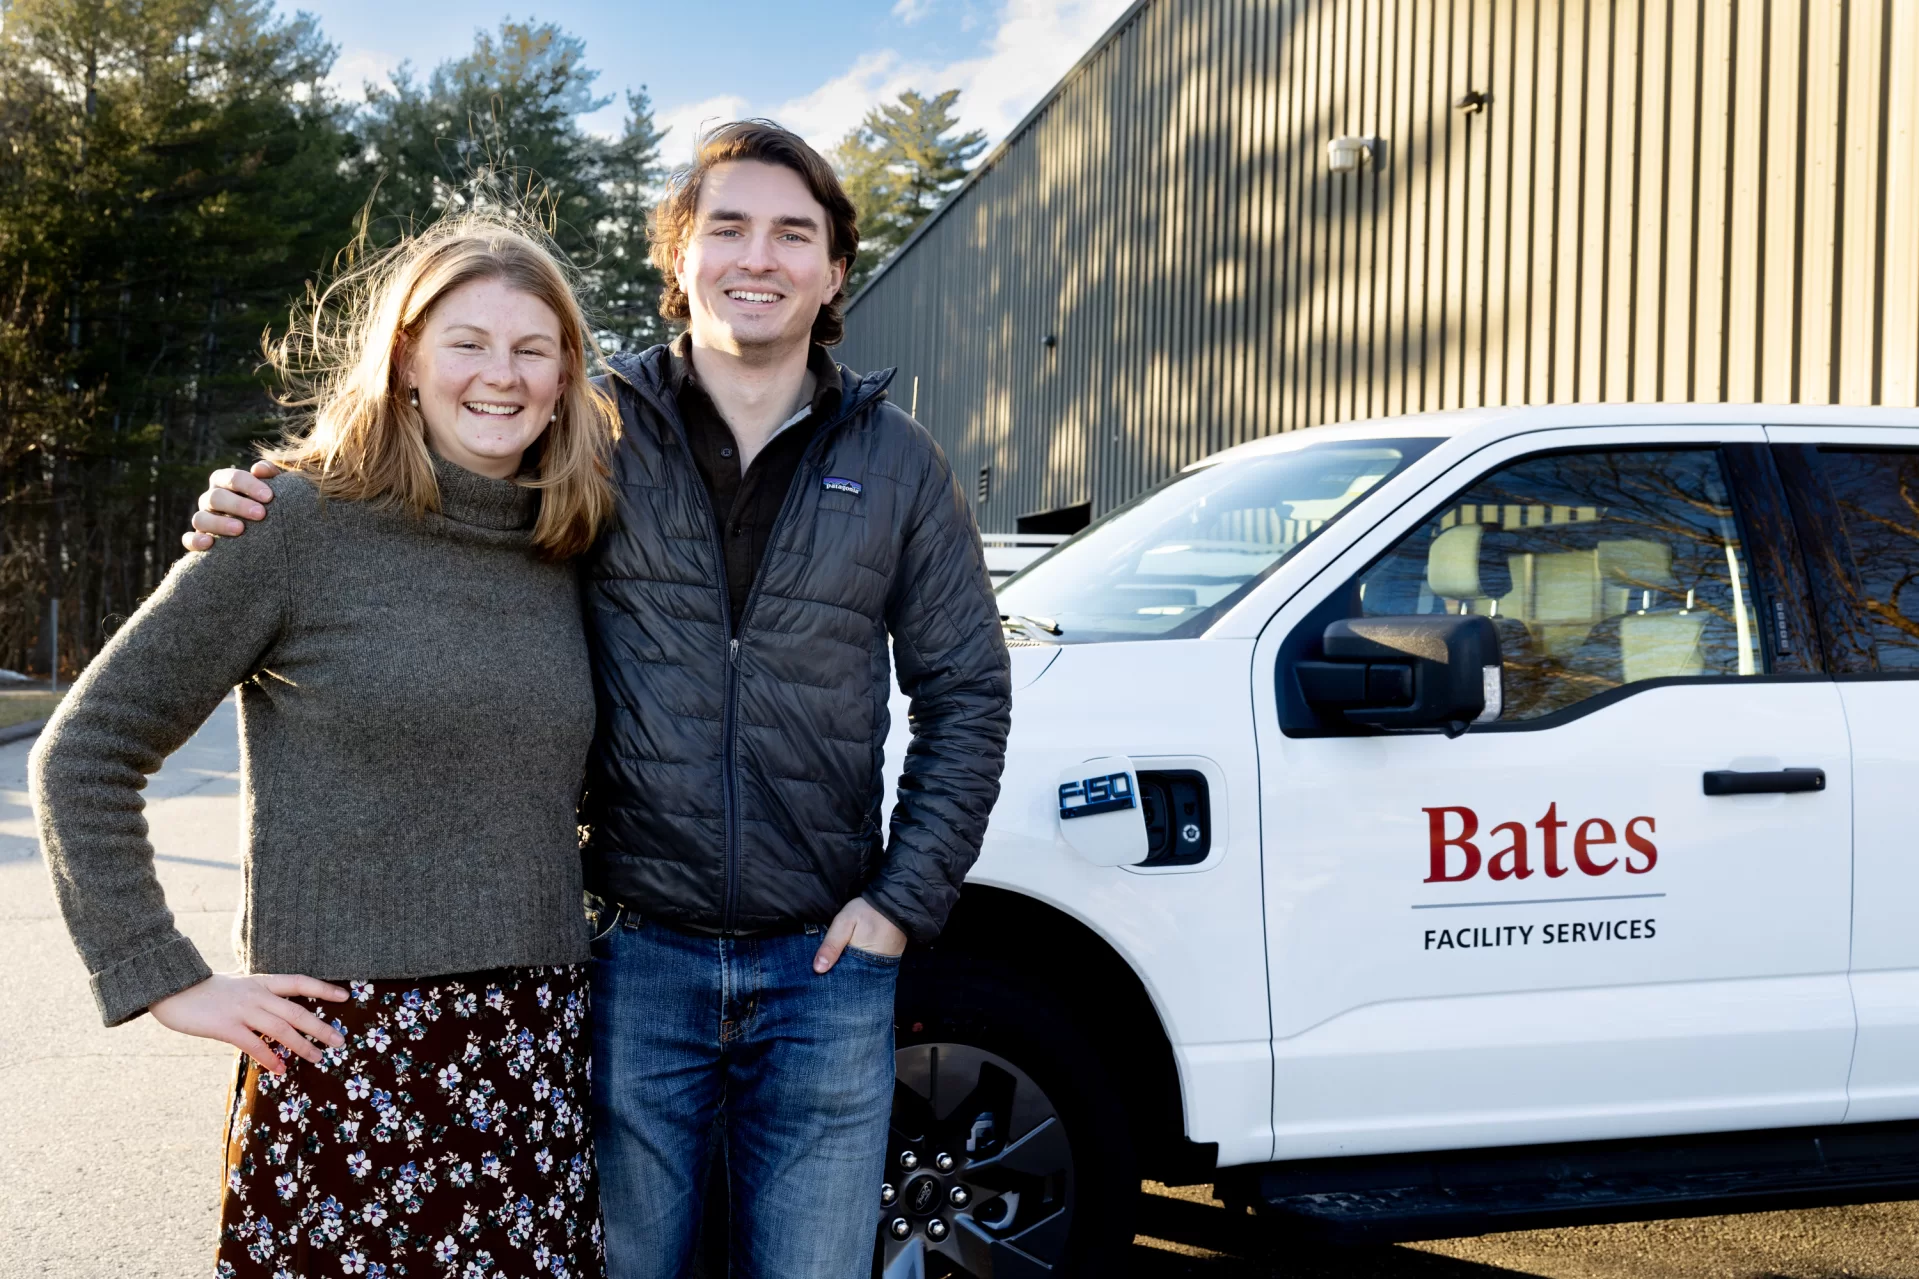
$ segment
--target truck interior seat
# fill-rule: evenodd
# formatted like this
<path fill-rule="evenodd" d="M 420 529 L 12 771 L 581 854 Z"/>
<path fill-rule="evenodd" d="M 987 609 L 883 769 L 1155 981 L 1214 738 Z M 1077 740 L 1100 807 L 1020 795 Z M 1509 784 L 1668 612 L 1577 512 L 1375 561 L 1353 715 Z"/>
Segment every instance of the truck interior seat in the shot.
<path fill-rule="evenodd" d="M 1691 606 L 1678 594 L 1672 570 L 1672 546 L 1642 538 L 1599 543 L 1598 564 L 1609 593 L 1617 593 L 1615 614 L 1623 679 L 1627 682 L 1703 674 L 1705 665 L 1701 644 L 1706 617 L 1705 611 Z"/>
<path fill-rule="evenodd" d="M 1479 524 L 1463 524 L 1444 530 L 1432 543 L 1428 556 L 1426 589 L 1434 596 L 1457 601 L 1465 610 L 1491 617 L 1499 639 L 1502 663 L 1508 673 L 1509 691 L 1514 673 L 1532 671 L 1539 661 L 1534 636 L 1522 618 L 1512 616 L 1505 605 L 1515 594 L 1510 538 L 1497 527 Z"/>
<path fill-rule="evenodd" d="M 1647 538 L 1600 538 L 1569 547 L 1563 535 L 1554 542 L 1564 550 L 1521 550 L 1522 546 L 1539 546 L 1541 537 L 1486 524 L 1460 524 L 1443 531 L 1429 546 L 1426 590 L 1464 610 L 1492 617 L 1499 634 L 1513 712 L 1551 708 L 1528 706 L 1527 688 L 1538 688 L 1540 697 L 1562 682 L 1566 698 L 1617 685 L 1637 681 L 1704 673 L 1702 641 L 1707 615 L 1676 588 L 1672 546 Z"/>

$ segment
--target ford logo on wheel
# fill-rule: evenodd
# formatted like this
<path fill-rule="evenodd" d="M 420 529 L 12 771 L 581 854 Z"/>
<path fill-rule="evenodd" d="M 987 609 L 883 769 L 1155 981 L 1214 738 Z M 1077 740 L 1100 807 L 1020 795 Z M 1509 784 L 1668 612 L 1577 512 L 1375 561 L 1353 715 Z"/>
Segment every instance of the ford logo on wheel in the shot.
<path fill-rule="evenodd" d="M 937 1207 L 940 1196 L 940 1188 L 937 1179 L 930 1175 L 922 1175 L 914 1180 L 908 1187 L 906 1193 L 906 1206 L 910 1212 L 919 1215 L 925 1215 L 931 1212 Z"/>

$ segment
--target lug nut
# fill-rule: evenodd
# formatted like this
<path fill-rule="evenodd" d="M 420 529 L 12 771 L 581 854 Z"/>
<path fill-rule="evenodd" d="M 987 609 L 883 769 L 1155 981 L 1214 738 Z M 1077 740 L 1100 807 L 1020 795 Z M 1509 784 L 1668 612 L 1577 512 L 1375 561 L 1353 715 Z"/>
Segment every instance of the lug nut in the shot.
<path fill-rule="evenodd" d="M 949 1201 L 956 1208 L 963 1208 L 970 1203 L 971 1198 L 970 1193 L 964 1185 L 954 1185 L 949 1192 Z"/>
<path fill-rule="evenodd" d="M 888 1183 L 882 1186 L 880 1196 L 882 1206 L 891 1206 L 897 1198 L 897 1190 L 892 1184 Z"/>
<path fill-rule="evenodd" d="M 940 1173 L 951 1173 L 956 1165 L 956 1160 L 948 1153 L 942 1152 L 936 1155 L 934 1162 L 935 1166 Z"/>
<path fill-rule="evenodd" d="M 911 1234 L 911 1225 L 905 1217 L 897 1217 L 890 1222 L 889 1229 L 890 1234 L 897 1240 L 904 1240 Z"/>
<path fill-rule="evenodd" d="M 948 1227 L 942 1219 L 935 1218 L 927 1222 L 926 1229 L 927 1236 L 934 1241 L 939 1241 L 944 1239 L 948 1233 Z"/>
<path fill-rule="evenodd" d="M 900 1166 L 905 1170 L 910 1172 L 918 1168 L 920 1163 L 918 1155 L 910 1149 L 900 1155 Z"/>

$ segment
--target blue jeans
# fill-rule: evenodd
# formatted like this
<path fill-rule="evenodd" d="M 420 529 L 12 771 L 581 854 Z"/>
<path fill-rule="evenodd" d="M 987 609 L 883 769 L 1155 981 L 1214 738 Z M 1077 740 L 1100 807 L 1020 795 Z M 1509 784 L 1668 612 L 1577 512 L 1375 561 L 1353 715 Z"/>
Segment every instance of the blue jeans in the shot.
<path fill-rule="evenodd" d="M 859 1279 L 870 1274 L 875 1247 L 894 1075 L 892 1030 L 898 960 L 848 949 L 830 973 L 818 975 L 810 967 L 823 930 L 749 939 L 692 936 L 622 913 L 593 945 L 594 1117 L 609 1279 L 682 1279 L 693 1263 L 716 1116 L 724 1112 L 731 1200 L 733 1274 L 748 1279 Z"/>

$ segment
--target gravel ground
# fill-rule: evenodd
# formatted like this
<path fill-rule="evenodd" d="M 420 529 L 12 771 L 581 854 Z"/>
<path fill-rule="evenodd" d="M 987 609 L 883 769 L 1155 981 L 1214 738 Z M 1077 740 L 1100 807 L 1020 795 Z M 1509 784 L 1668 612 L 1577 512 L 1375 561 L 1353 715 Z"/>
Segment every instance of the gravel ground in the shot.
<path fill-rule="evenodd" d="M 209 1273 L 216 1218 L 222 1109 L 234 1057 L 222 1046 L 171 1035 L 145 1019 L 110 1032 L 99 1027 L 80 967 L 55 912 L 25 796 L 26 741 L 0 747 L 0 1019 L 0 1277 L 170 1279 Z M 1390 1247 L 1330 1248 L 1290 1242 L 1213 1202 L 1207 1189 L 1148 1186 L 1131 1273 L 1143 1279 L 1488 1279 L 1503 1275 L 1555 1279 L 1919 1279 L 1919 1204 L 1895 1204 L 1532 1232 Z M 236 741 L 229 702 L 148 787 L 149 816 L 163 879 L 182 926 L 217 966 L 232 963 L 227 938 L 238 893 Z"/>

